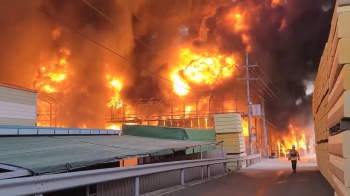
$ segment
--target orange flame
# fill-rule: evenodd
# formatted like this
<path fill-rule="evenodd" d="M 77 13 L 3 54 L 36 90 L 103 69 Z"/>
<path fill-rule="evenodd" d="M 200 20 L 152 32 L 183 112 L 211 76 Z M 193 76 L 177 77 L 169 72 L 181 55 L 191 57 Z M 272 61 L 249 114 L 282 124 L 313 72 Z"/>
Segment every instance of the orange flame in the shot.
<path fill-rule="evenodd" d="M 278 143 L 278 147 L 284 154 L 286 157 L 286 152 L 290 149 L 292 149 L 293 144 L 297 150 L 305 150 L 307 149 L 306 142 L 305 134 L 302 130 L 298 130 L 294 127 L 291 125 L 289 125 L 289 129 L 291 130 L 289 135 L 285 135 L 280 142 L 279 140 Z"/>
<path fill-rule="evenodd" d="M 107 104 L 108 107 L 121 108 L 123 104 L 121 100 L 120 101 L 120 96 L 119 94 L 122 88 L 122 84 L 121 81 L 113 77 L 111 77 L 108 73 L 106 76 L 107 81 L 109 81 L 108 83 L 108 87 L 112 90 L 114 95 L 113 95 L 111 99 Z"/>
<path fill-rule="evenodd" d="M 245 136 L 249 136 L 248 125 L 248 121 L 246 120 L 242 120 L 243 134 Z"/>
<path fill-rule="evenodd" d="M 119 125 L 113 124 L 105 127 L 107 128 L 105 129 L 117 130 L 121 130 L 121 126 Z"/>
<path fill-rule="evenodd" d="M 38 90 L 43 91 L 47 93 L 51 93 L 63 90 L 64 88 L 62 84 L 59 84 L 63 81 L 66 80 L 68 71 L 67 70 L 67 62 L 65 58 L 61 59 L 56 63 L 54 61 L 52 64 L 48 64 L 41 66 L 38 69 L 38 73 L 35 82 L 34 87 Z"/>
<path fill-rule="evenodd" d="M 251 45 L 250 41 L 251 42 L 250 38 L 248 34 L 248 30 L 250 29 L 249 24 L 248 18 L 251 13 L 251 11 L 245 11 L 245 9 L 239 6 L 234 6 L 230 11 L 219 23 L 220 24 L 227 28 L 227 29 L 232 30 L 237 34 L 241 35 L 241 37 L 243 41 L 246 45 L 246 49 L 248 52 L 252 49 Z"/>
<path fill-rule="evenodd" d="M 283 19 L 280 27 L 278 31 L 282 31 L 287 25 L 286 19 Z"/>
<path fill-rule="evenodd" d="M 219 78 L 227 78 L 232 76 L 236 63 L 234 58 L 228 57 L 221 55 L 210 55 L 206 53 L 197 54 L 192 52 L 189 48 L 186 48 L 181 50 L 180 59 L 183 62 L 180 62 L 181 66 L 172 73 L 171 77 L 174 83 L 173 88 L 174 88 L 174 92 L 180 96 L 184 96 L 188 94 L 189 90 L 189 83 L 202 84 L 211 85 L 217 82 Z"/>
<path fill-rule="evenodd" d="M 282 0 L 272 0 L 271 5 L 271 7 L 275 8 L 276 7 L 279 5 L 283 5 L 284 3 L 284 1 Z"/>

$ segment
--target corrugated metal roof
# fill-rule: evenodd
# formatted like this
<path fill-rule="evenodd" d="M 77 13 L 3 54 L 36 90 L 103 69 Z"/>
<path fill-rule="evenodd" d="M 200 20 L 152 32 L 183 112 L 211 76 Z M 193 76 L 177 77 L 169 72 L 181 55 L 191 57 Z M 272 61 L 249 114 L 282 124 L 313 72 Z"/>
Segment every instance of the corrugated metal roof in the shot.
<path fill-rule="evenodd" d="M 66 171 L 66 165 L 69 164 L 72 168 L 76 168 L 115 161 L 129 157 L 153 155 L 160 155 L 171 154 L 176 151 L 198 146 L 213 144 L 212 142 L 181 140 L 173 140 L 149 138 L 121 135 L 123 136 L 46 136 L 24 137 L 0 137 L 0 164 L 5 164 L 19 167 L 27 169 L 37 174 L 50 173 Z"/>
<path fill-rule="evenodd" d="M 37 91 L 33 89 L 26 88 L 21 86 L 13 85 L 15 84 L 0 83 L 1 88 L 2 87 L 14 89 L 24 91 L 35 93 L 37 93 Z"/>

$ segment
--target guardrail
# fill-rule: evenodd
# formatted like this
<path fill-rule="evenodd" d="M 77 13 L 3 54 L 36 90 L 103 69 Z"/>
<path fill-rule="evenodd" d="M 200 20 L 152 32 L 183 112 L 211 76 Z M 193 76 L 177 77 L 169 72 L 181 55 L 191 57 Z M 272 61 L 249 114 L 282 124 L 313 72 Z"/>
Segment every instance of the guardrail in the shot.
<path fill-rule="evenodd" d="M 252 155 L 242 158 L 234 158 L 204 159 L 185 161 L 181 161 L 143 165 L 128 167 L 124 167 L 104 169 L 67 173 L 54 174 L 4 180 L 0 180 L 0 195 L 12 196 L 23 195 L 39 195 L 45 193 L 66 189 L 85 186 L 95 184 L 116 180 L 130 178 L 134 178 L 135 188 L 134 192 L 136 196 L 139 196 L 140 182 L 140 176 L 177 170 L 181 170 L 180 181 L 181 186 L 185 184 L 185 169 L 197 167 L 201 167 L 202 180 L 204 178 L 203 173 L 203 169 L 206 165 L 207 170 L 206 172 L 209 179 L 210 175 L 210 166 L 217 164 L 223 164 L 224 172 L 225 174 L 227 171 L 226 164 L 232 162 L 237 162 L 238 166 L 240 161 L 254 160 L 258 159 L 259 163 L 261 159 L 260 153 L 259 155 Z"/>
<path fill-rule="evenodd" d="M 99 129 L 95 129 L 73 128 L 67 128 L 51 127 L 29 126 L 7 125 L 0 125 L 0 135 L 3 136 L 25 135 L 117 135 L 122 133 L 122 131 L 121 130 Z"/>

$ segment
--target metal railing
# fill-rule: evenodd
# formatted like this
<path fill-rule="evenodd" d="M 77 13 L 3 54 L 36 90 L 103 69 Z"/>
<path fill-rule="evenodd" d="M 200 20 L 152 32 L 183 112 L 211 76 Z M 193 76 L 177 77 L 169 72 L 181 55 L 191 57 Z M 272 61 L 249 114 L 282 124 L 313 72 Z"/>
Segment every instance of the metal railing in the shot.
<path fill-rule="evenodd" d="M 260 155 L 251 155 L 240 158 L 233 158 L 205 159 L 185 161 L 181 161 L 162 163 L 143 165 L 128 167 L 103 169 L 77 172 L 45 175 L 21 178 L 16 179 L 0 180 L 0 195 L 12 196 L 23 195 L 39 195 L 45 193 L 78 187 L 101 183 L 122 179 L 134 179 L 134 195 L 138 196 L 140 193 L 140 178 L 141 176 L 179 170 L 180 172 L 180 176 L 179 180 L 181 185 L 185 185 L 185 170 L 190 168 L 199 167 L 201 168 L 201 175 L 203 180 L 204 174 L 203 168 L 206 167 L 207 178 L 210 178 L 210 169 L 212 165 L 223 164 L 223 174 L 227 172 L 226 164 L 232 162 L 237 162 L 237 166 L 243 161 L 256 161 L 260 162 L 261 156 Z"/>
<path fill-rule="evenodd" d="M 67 128 L 51 127 L 29 126 L 7 125 L 0 125 L 0 135 L 12 136 L 15 135 L 117 135 L 122 133 L 122 131 L 121 130 L 99 129 L 95 129 L 73 128 Z"/>

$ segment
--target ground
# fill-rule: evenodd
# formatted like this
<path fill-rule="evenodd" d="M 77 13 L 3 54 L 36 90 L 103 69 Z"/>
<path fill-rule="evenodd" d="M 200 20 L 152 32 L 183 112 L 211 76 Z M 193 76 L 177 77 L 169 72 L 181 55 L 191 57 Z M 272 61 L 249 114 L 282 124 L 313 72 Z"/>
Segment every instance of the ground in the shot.
<path fill-rule="evenodd" d="M 291 164 L 286 158 L 272 159 L 264 159 L 262 163 L 257 164 L 239 171 L 230 173 L 221 177 L 201 182 L 194 183 L 189 185 L 164 192 L 160 195 L 171 196 L 191 196 L 195 195 L 206 196 L 230 196 L 234 195 L 241 196 L 307 196 L 311 196 L 315 195 L 320 196 L 333 196 L 335 192 L 319 171 L 314 157 L 303 157 L 297 166 L 297 173 L 292 173 Z"/>

